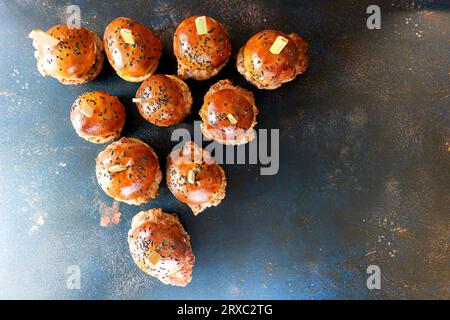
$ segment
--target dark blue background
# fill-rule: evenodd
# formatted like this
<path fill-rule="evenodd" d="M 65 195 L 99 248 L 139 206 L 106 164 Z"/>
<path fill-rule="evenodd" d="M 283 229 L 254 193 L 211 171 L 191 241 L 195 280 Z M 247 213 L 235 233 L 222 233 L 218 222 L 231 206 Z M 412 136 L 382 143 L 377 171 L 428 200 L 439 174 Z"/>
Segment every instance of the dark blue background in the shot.
<path fill-rule="evenodd" d="M 129 1 L 2 1 L 0 5 L 0 97 L 2 137 L 0 155 L 0 298 L 49 298 L 228 299 L 421 298 L 450 298 L 449 223 L 450 202 L 449 49 L 450 14 L 448 1 Z M 121 203 L 122 220 L 119 225 L 100 228 L 101 204 L 111 206 L 112 202 L 100 189 L 95 178 L 95 157 L 105 146 L 88 143 L 76 136 L 69 119 L 70 105 L 80 93 L 92 90 L 104 90 L 119 96 L 128 111 L 124 135 L 144 139 L 156 149 L 164 168 L 166 157 L 175 143 L 170 141 L 171 128 L 159 128 L 143 121 L 131 100 L 139 85 L 121 80 L 106 62 L 101 75 L 92 82 L 77 86 L 64 86 L 51 78 L 43 78 L 38 73 L 28 32 L 36 28 L 46 29 L 63 21 L 65 5 L 77 4 L 81 7 L 83 26 L 102 34 L 107 24 L 118 16 L 131 17 L 153 28 L 162 39 L 164 50 L 158 73 L 176 73 L 176 62 L 172 52 L 172 37 L 177 24 L 190 15 L 209 15 L 223 23 L 231 38 L 234 57 L 218 76 L 206 82 L 187 81 L 194 94 L 193 114 L 180 126 L 192 130 L 205 93 L 218 79 L 227 78 L 254 92 L 260 111 L 257 128 L 280 128 L 280 172 L 274 176 L 259 176 L 260 165 L 224 165 L 228 180 L 227 196 L 220 206 L 209 209 L 197 217 L 171 195 L 163 180 L 159 198 L 138 208 Z M 166 286 L 137 269 L 130 258 L 126 237 L 132 216 L 139 211 L 153 207 L 178 213 L 191 238 L 196 261 L 192 282 L 185 288 Z M 249 37 L 266 27 L 302 34 L 310 44 L 311 65 L 304 75 L 274 91 L 260 91 L 248 84 L 236 71 L 234 56 Z M 370 292 L 366 287 L 366 267 L 372 264 L 380 265 L 382 275 L 382 290 Z M 366 6 L 379 3 L 382 13 L 382 30 L 366 29 Z M 67 290 L 65 269 L 70 265 L 80 265 L 82 290 Z"/>

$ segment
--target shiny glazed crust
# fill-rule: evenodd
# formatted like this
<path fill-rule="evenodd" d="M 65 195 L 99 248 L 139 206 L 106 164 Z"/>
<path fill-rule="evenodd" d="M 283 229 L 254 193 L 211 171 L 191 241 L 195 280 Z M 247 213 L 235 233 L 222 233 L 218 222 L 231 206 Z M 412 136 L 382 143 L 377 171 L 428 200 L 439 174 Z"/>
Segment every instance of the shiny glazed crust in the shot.
<path fill-rule="evenodd" d="M 234 86 L 230 80 L 220 80 L 209 89 L 204 98 L 204 103 L 199 113 L 202 119 L 201 130 L 205 137 L 223 144 L 234 145 L 244 144 L 254 139 L 255 135 L 254 127 L 256 124 L 256 117 L 259 111 L 255 104 L 253 93 L 238 86 Z M 238 123 L 232 124 L 226 115 L 231 114 Z"/>
<path fill-rule="evenodd" d="M 131 228 L 128 233 L 128 239 L 129 247 L 133 260 L 140 269 L 146 273 L 156 278 L 165 284 L 184 287 L 192 280 L 192 272 L 195 261 L 195 257 L 192 251 L 189 236 L 179 221 L 177 216 L 173 214 L 165 213 L 160 209 L 151 209 L 147 211 L 142 211 L 133 217 Z M 151 259 L 150 255 L 156 253 L 160 258 L 155 260 Z"/>
<path fill-rule="evenodd" d="M 159 126 L 171 126 L 179 123 L 190 113 L 193 100 L 189 89 L 186 83 L 177 77 L 172 75 L 167 75 L 157 74 L 150 77 L 142 83 L 136 94 L 136 98 L 142 100 L 136 104 L 141 115 L 148 121 Z"/>
<path fill-rule="evenodd" d="M 239 72 L 252 84 L 261 89 L 275 89 L 281 86 L 283 83 L 291 81 L 306 70 L 308 65 L 308 59 L 307 55 L 308 45 L 301 37 L 294 33 L 287 35 L 277 30 L 264 30 L 251 37 L 238 53 L 236 65 Z M 290 40 L 284 49 L 278 54 L 272 54 L 269 50 L 274 41 L 278 36 L 282 36 Z"/>
<path fill-rule="evenodd" d="M 94 91 L 82 94 L 74 102 L 71 109 L 71 121 L 74 128 L 79 136 L 88 141 L 95 143 L 104 143 L 109 142 L 119 137 L 125 122 L 126 114 L 125 109 L 117 97 L 110 95 L 106 92 Z M 93 115 L 90 117 L 86 116 L 81 110 L 83 106 L 85 106 L 93 110 Z"/>
<path fill-rule="evenodd" d="M 221 24 L 212 18 L 206 17 L 207 29 L 208 33 L 203 35 L 198 35 L 196 30 L 195 19 L 199 16 L 193 16 L 182 21 L 175 32 L 173 43 L 174 53 L 177 59 L 178 65 L 178 75 L 181 79 L 192 78 L 199 80 L 206 80 L 216 75 L 227 63 L 231 54 L 231 45 L 227 33 Z"/>
<path fill-rule="evenodd" d="M 103 42 L 108 60 L 119 76 L 124 79 L 131 82 L 139 82 L 143 81 L 153 74 L 156 70 L 162 53 L 162 46 L 158 37 L 148 28 L 130 18 L 119 17 L 111 22 L 107 27 L 104 34 Z M 121 36 L 121 29 L 127 29 L 131 31 L 135 42 L 133 45 L 127 44 Z"/>
<path fill-rule="evenodd" d="M 37 67 L 42 76 L 50 76 L 56 79 L 63 84 L 68 85 L 72 85 L 81 84 L 92 80 L 97 77 L 102 68 L 104 59 L 102 42 L 96 33 L 83 28 L 77 29 L 69 29 L 64 23 L 50 28 L 46 33 L 59 40 L 59 44 L 52 48 L 39 46 L 36 42 L 32 42 L 36 49 L 35 55 L 37 59 Z"/>
<path fill-rule="evenodd" d="M 158 188 L 162 178 L 162 173 L 160 169 L 159 162 L 156 154 L 150 146 L 138 139 L 125 137 L 111 144 L 104 150 L 100 152 L 96 160 L 96 174 L 98 182 L 104 191 L 115 200 L 124 202 L 131 205 L 139 205 L 155 198 L 158 194 Z M 127 168 L 119 172 L 110 172 L 112 166 L 122 166 Z"/>
<path fill-rule="evenodd" d="M 178 150 L 173 151 L 167 158 L 166 179 L 168 187 L 175 197 L 189 206 L 195 215 L 212 206 L 216 206 L 225 198 L 226 180 L 224 170 L 216 163 L 212 159 L 208 152 L 197 146 L 194 142 L 191 141 L 186 143 L 184 147 Z M 193 170 L 195 175 L 195 180 L 193 183 L 189 182 L 189 171 Z"/>

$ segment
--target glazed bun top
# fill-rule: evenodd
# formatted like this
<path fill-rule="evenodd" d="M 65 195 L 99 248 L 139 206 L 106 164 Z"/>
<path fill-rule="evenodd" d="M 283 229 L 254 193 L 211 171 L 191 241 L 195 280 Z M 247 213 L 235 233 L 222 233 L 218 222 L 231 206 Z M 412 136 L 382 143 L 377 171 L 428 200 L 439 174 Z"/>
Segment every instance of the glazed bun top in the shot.
<path fill-rule="evenodd" d="M 222 140 L 235 140 L 240 138 L 239 136 L 246 133 L 245 131 L 251 129 L 256 123 L 256 117 L 258 110 L 254 103 L 254 98 L 252 93 L 238 86 L 233 86 L 232 82 L 228 80 L 221 80 L 210 88 L 204 99 L 204 103 L 200 112 L 201 117 L 208 130 L 213 136 Z"/>
<path fill-rule="evenodd" d="M 185 286 L 191 281 L 192 275 L 192 270 L 195 260 L 191 247 L 189 237 L 176 216 L 171 214 L 165 213 L 160 209 L 152 209 L 138 213 L 132 220 L 132 226 L 128 233 L 128 241 L 131 254 L 134 261 L 139 268 L 145 272 L 157 278 L 164 283 L 179 286 Z"/>
<path fill-rule="evenodd" d="M 189 205 L 201 205 L 212 201 L 222 192 L 225 181 L 223 170 L 220 166 L 213 161 L 209 154 L 193 142 L 187 142 L 183 148 L 173 151 L 169 156 L 167 162 L 167 179 L 168 187 L 177 199 Z"/>
<path fill-rule="evenodd" d="M 187 86 L 181 80 L 174 76 L 159 74 L 155 74 L 142 83 L 136 94 L 136 98 L 140 99 L 140 101 L 137 105 L 140 113 L 147 121 L 160 126 L 169 126 L 177 123 L 186 116 L 186 113 L 190 111 L 190 106 L 186 105 L 191 101 L 186 101 L 184 90 L 188 90 Z M 190 96 L 190 93 L 186 93 Z"/>
<path fill-rule="evenodd" d="M 93 32 L 83 28 L 73 29 L 64 24 L 59 24 L 46 31 L 47 34 L 60 41 L 55 47 L 39 46 L 39 61 L 46 73 L 57 78 L 74 79 L 83 78 L 95 63 L 97 51 L 102 49 L 96 46 Z"/>
<path fill-rule="evenodd" d="M 207 34 L 198 35 L 196 27 L 195 21 L 198 16 L 192 16 L 181 22 L 175 32 L 173 44 L 174 52 L 178 62 L 187 67 L 196 70 L 210 70 L 218 68 L 227 62 L 231 54 L 231 45 L 227 34 L 223 26 L 218 22 L 210 17 L 206 17 Z"/>
<path fill-rule="evenodd" d="M 156 155 L 151 147 L 138 139 L 124 137 L 108 146 L 105 150 L 100 153 L 97 158 L 97 179 L 103 190 L 112 197 L 120 201 L 130 201 L 142 198 L 146 199 L 148 190 L 151 189 L 159 170 L 159 163 Z"/>
<path fill-rule="evenodd" d="M 277 30 L 265 30 L 256 34 L 249 39 L 245 45 L 243 52 L 245 69 L 257 80 L 263 83 L 282 83 L 294 79 L 298 74 L 303 72 L 307 66 L 307 59 L 306 54 L 307 46 L 306 42 L 295 33 L 289 35 Z M 272 45 L 279 35 L 289 40 L 287 44 L 279 54 L 274 54 L 269 51 Z"/>
<path fill-rule="evenodd" d="M 71 120 L 75 129 L 80 135 L 105 137 L 121 130 L 124 124 L 126 116 L 125 109 L 117 97 L 101 91 L 92 91 L 80 95 L 75 101 L 72 106 L 71 115 Z"/>
<path fill-rule="evenodd" d="M 162 46 L 158 37 L 147 27 L 129 18 L 119 17 L 111 22 L 106 28 L 103 39 L 106 54 L 109 61 L 119 75 L 126 78 L 137 78 L 149 76 L 156 67 L 162 54 Z M 130 30 L 135 44 L 130 44 L 126 43 L 121 33 L 122 29 Z M 138 81 L 143 81 L 143 78 Z"/>

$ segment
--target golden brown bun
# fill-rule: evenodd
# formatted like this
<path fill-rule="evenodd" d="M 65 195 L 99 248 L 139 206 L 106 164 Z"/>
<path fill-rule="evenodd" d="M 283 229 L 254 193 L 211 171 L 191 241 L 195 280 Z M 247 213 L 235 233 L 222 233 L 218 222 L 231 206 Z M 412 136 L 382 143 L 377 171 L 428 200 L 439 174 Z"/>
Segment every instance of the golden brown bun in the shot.
<path fill-rule="evenodd" d="M 195 19 L 199 16 L 192 16 L 181 22 L 175 32 L 173 43 L 174 53 L 178 62 L 178 75 L 181 79 L 192 78 L 199 80 L 206 80 L 216 75 L 226 64 L 231 54 L 231 45 L 227 33 L 220 23 L 210 17 L 206 17 L 207 29 L 208 33 L 203 35 L 198 35 L 195 23 Z"/>
<path fill-rule="evenodd" d="M 138 139 L 132 138 L 122 138 L 111 144 L 99 154 L 96 160 L 96 174 L 98 182 L 104 191 L 110 196 L 116 200 L 124 202 L 128 204 L 139 205 L 157 197 L 159 184 L 161 182 L 162 176 L 157 155 L 150 146 Z M 123 171 L 114 172 L 116 167 L 122 167 Z"/>
<path fill-rule="evenodd" d="M 274 89 L 280 87 L 283 83 L 288 82 L 296 78 L 296 76 L 302 73 L 307 69 L 308 63 L 307 50 L 309 45 L 300 37 L 294 33 L 287 35 L 280 31 L 276 30 L 264 30 L 251 37 L 239 52 L 237 59 L 237 67 L 239 72 L 251 83 L 260 89 Z M 273 43 L 279 35 L 289 40 L 287 44 L 279 54 L 274 54 L 269 51 Z"/>
<path fill-rule="evenodd" d="M 78 97 L 73 104 L 71 110 L 71 122 L 76 131 L 79 136 L 88 141 L 96 143 L 104 143 L 109 142 L 120 136 L 125 121 L 126 115 L 125 109 L 117 97 L 101 91 L 93 91 L 82 94 Z M 83 110 L 91 110 L 92 114 L 91 116 Z"/>
<path fill-rule="evenodd" d="M 162 53 L 162 46 L 158 37 L 148 28 L 130 18 L 119 17 L 111 22 L 106 28 L 103 39 L 106 54 L 110 63 L 120 77 L 131 82 L 139 82 L 143 81 L 153 74 L 156 70 Z M 131 45 L 126 43 L 121 35 L 121 29 L 126 29 L 131 30 L 135 44 Z"/>
<path fill-rule="evenodd" d="M 200 111 L 200 115 L 203 121 L 200 127 L 205 137 L 223 144 L 234 145 L 244 144 L 254 139 L 255 135 L 253 128 L 256 124 L 256 116 L 258 113 L 258 109 L 255 104 L 253 93 L 238 86 L 233 86 L 232 82 L 228 80 L 221 80 L 212 86 L 206 94 L 204 99 L 204 103 Z M 233 124 L 231 121 L 237 121 Z"/>
<path fill-rule="evenodd" d="M 72 85 L 84 83 L 94 79 L 100 73 L 104 59 L 102 42 L 96 33 L 83 28 L 77 29 L 70 29 L 66 24 L 62 24 L 51 27 L 46 33 L 61 42 L 54 47 L 41 46 L 35 42 L 38 69 L 43 76 L 50 76 L 55 78 L 63 84 Z"/>
<path fill-rule="evenodd" d="M 165 127 L 180 123 L 191 111 L 192 101 L 192 97 L 189 89 L 186 83 L 175 76 L 158 74 L 150 77 L 142 83 L 136 94 L 136 98 L 141 100 L 137 105 L 140 114 L 148 121 L 156 125 Z"/>
<path fill-rule="evenodd" d="M 205 209 L 211 206 L 216 206 L 225 198 L 226 179 L 224 171 L 218 164 L 213 161 L 208 152 L 197 146 L 194 142 L 190 141 L 181 149 L 174 151 L 168 156 L 166 178 L 168 187 L 175 197 L 189 206 L 195 215 L 201 212 Z M 189 181 L 190 177 L 190 171 L 193 171 L 193 180 Z"/>
<path fill-rule="evenodd" d="M 133 260 L 139 268 L 148 274 L 158 279 L 165 284 L 184 287 L 192 280 L 192 271 L 195 261 L 195 257 L 192 251 L 189 236 L 179 221 L 176 215 L 165 213 L 160 209 L 152 209 L 138 213 L 133 217 L 131 228 L 128 233 L 128 239 L 129 247 Z"/>

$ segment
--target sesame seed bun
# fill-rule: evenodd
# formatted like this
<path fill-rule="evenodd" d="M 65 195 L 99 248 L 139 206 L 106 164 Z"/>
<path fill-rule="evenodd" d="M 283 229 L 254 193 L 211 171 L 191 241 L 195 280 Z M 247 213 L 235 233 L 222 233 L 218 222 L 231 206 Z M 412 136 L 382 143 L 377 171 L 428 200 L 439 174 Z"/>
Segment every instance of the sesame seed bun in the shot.
<path fill-rule="evenodd" d="M 166 179 L 168 187 L 175 197 L 189 206 L 195 215 L 212 206 L 216 206 L 225 198 L 226 180 L 224 170 L 216 163 L 212 159 L 209 153 L 201 148 L 191 141 L 186 143 L 183 148 L 172 152 L 167 158 Z"/>
<path fill-rule="evenodd" d="M 146 273 L 156 278 L 165 284 L 184 287 L 192 280 L 192 272 L 195 261 L 195 257 L 192 251 L 189 236 L 179 221 L 176 215 L 163 212 L 162 209 L 151 209 L 149 210 L 140 212 L 133 217 L 131 228 L 128 233 L 128 240 L 130 252 L 133 260 L 140 269 Z"/>
<path fill-rule="evenodd" d="M 44 76 L 50 76 L 67 85 L 73 85 L 85 83 L 97 77 L 102 68 L 104 59 L 102 42 L 95 32 L 83 28 L 73 29 L 64 24 L 60 24 L 49 29 L 46 33 L 52 37 L 60 41 L 56 46 L 52 47 L 41 45 L 34 41 L 33 43 L 36 49 L 35 55 L 37 59 L 37 64 L 39 72 Z"/>
<path fill-rule="evenodd" d="M 125 109 L 117 97 L 101 91 L 87 92 L 79 96 L 72 105 L 70 117 L 73 126 L 79 136 L 88 141 L 95 143 L 104 143 L 109 142 L 119 137 L 125 122 L 126 114 Z"/>
<path fill-rule="evenodd" d="M 110 145 L 97 156 L 96 161 L 96 173 L 97 179 L 102 189 L 110 196 L 116 200 L 120 201 L 133 205 L 139 205 L 155 198 L 158 194 L 158 189 L 162 176 L 157 155 L 150 146 L 138 139 L 124 137 Z"/>
<path fill-rule="evenodd" d="M 204 98 L 204 103 L 199 113 L 202 119 L 201 129 L 204 136 L 209 139 L 223 144 L 232 145 L 238 145 L 247 143 L 255 138 L 254 126 L 256 125 L 256 116 L 258 112 L 252 92 L 246 90 L 238 86 L 234 86 L 230 80 L 220 80 L 209 89 Z"/>
<path fill-rule="evenodd" d="M 191 112 L 192 98 L 189 88 L 186 83 L 177 77 L 172 75 L 155 74 L 142 83 L 136 94 L 136 98 L 141 100 L 136 104 L 141 115 L 148 121 L 156 125 L 165 127 L 175 125 L 179 123 Z"/>
<path fill-rule="evenodd" d="M 306 70 L 308 65 L 308 59 L 307 54 L 308 44 L 300 37 L 294 33 L 287 35 L 280 31 L 276 30 L 264 30 L 252 36 L 240 50 L 237 57 L 237 69 L 246 79 L 246 80 L 260 89 L 275 89 L 281 86 L 283 83 L 291 81 Z M 279 54 L 274 54 L 269 51 L 272 45 L 278 36 L 284 37 L 289 40 L 287 44 Z"/>
<path fill-rule="evenodd" d="M 104 33 L 103 42 L 108 60 L 114 69 L 120 77 L 127 81 L 134 82 L 142 82 L 150 76 L 156 71 L 162 52 L 162 46 L 159 39 L 149 28 L 129 18 L 119 17 L 111 22 L 106 28 Z M 135 43 L 131 44 L 126 43 L 121 33 L 122 29 L 130 30 Z"/>
<path fill-rule="evenodd" d="M 206 80 L 216 75 L 227 63 L 231 54 L 231 45 L 227 34 L 223 26 L 218 22 L 210 17 L 206 17 L 207 33 L 202 35 L 198 35 L 196 27 L 195 21 L 198 16 L 192 16 L 181 22 L 175 32 L 173 42 L 174 53 L 177 59 L 178 65 L 178 75 L 181 79 L 192 78 L 199 80 Z"/>

